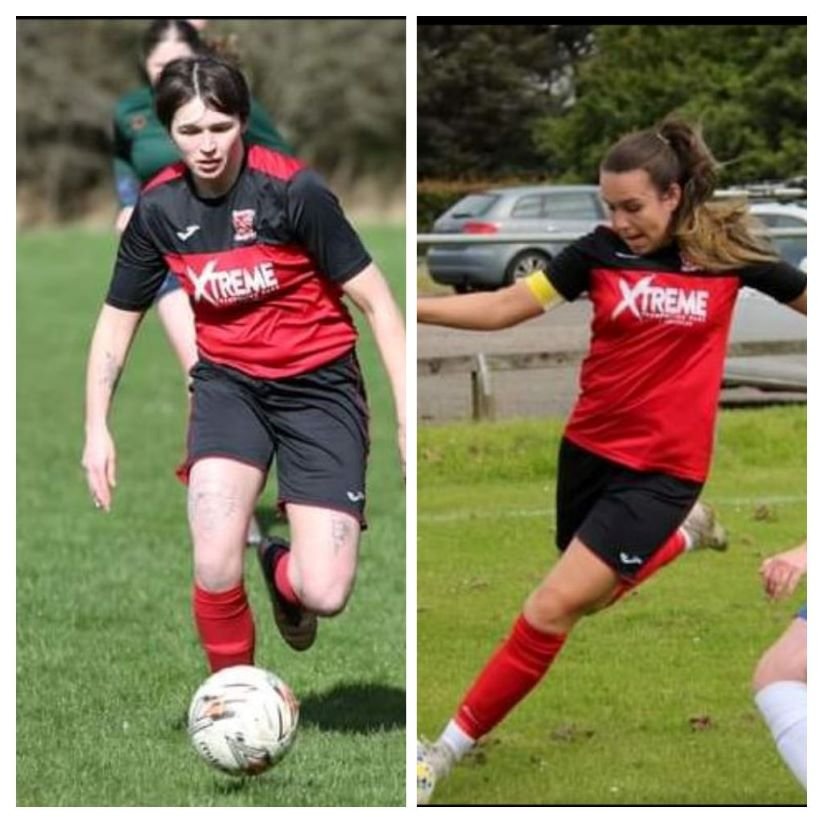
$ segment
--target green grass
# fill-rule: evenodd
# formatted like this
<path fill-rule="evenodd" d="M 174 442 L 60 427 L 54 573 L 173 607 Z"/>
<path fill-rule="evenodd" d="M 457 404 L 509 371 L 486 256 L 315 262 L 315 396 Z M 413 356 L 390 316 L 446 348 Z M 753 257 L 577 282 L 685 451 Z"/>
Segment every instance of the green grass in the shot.
<path fill-rule="evenodd" d="M 152 312 L 140 332 L 116 399 L 112 427 L 118 449 L 119 482 L 113 512 L 107 517 L 91 509 L 81 468 L 84 365 L 91 333 L 111 272 L 115 241 L 109 234 L 64 230 L 20 235 L 18 242 L 17 529 L 17 804 L 23 806 L 399 805 L 405 803 L 405 525 L 403 485 L 397 460 L 391 394 L 368 328 L 359 346 L 372 408 L 372 448 L 369 471 L 369 529 L 363 537 L 357 587 L 344 614 L 321 625 L 317 646 L 303 655 L 289 651 L 276 633 L 264 587 L 251 552 L 247 558 L 247 583 L 257 624 L 257 662 L 283 676 L 301 699 L 301 724 L 294 748 L 281 765 L 258 779 L 237 782 L 214 773 L 191 749 L 182 719 L 192 693 L 208 672 L 190 619 L 191 551 L 185 520 L 185 490 L 172 475 L 184 444 L 185 403 L 182 376 Z M 404 229 L 364 228 L 364 239 L 402 302 L 404 294 Z M 269 487 L 261 500 L 270 511 L 275 492 Z"/>
<path fill-rule="evenodd" d="M 749 687 L 752 670 L 762 651 L 778 637 L 805 596 L 801 590 L 787 603 L 767 604 L 760 588 L 758 570 L 761 558 L 799 542 L 806 530 L 806 411 L 803 407 L 721 413 L 715 461 L 704 499 L 715 503 L 733 538 L 728 553 L 699 552 L 681 559 L 613 608 L 581 623 L 548 677 L 436 791 L 434 803 L 619 804 L 800 804 L 806 798 L 778 757 L 771 738 L 751 702 Z M 527 594 L 554 561 L 554 480 L 561 421 L 532 421 L 418 428 L 418 722 L 420 733 L 435 738 L 492 650 L 507 633 Z"/>

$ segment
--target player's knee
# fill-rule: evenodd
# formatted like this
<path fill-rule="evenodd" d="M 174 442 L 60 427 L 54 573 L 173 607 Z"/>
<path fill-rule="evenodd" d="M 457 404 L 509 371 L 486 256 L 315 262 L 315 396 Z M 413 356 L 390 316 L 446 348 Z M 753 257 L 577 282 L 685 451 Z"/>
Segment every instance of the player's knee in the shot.
<path fill-rule="evenodd" d="M 752 683 L 752 690 L 755 695 L 770 684 L 782 681 L 806 681 L 806 655 L 799 654 L 791 647 L 779 642 L 768 649 L 761 657 L 753 672 Z"/>
<path fill-rule="evenodd" d="M 779 681 L 797 681 L 806 682 L 807 673 L 806 668 L 807 655 L 806 634 L 806 622 L 800 619 L 795 619 L 781 637 L 763 654 L 756 667 L 753 676 L 753 688 L 756 693 L 766 686 Z"/>
<path fill-rule="evenodd" d="M 770 661 L 770 650 L 769 650 L 761 656 L 753 672 L 752 679 L 751 688 L 753 695 L 757 693 L 776 679 L 772 677 L 772 669 Z"/>
<path fill-rule="evenodd" d="M 218 554 L 202 555 L 198 557 L 197 553 L 195 557 L 194 570 L 195 580 L 199 587 L 208 591 L 217 592 L 224 591 L 237 585 L 242 580 L 242 567 L 234 557 L 222 556 Z"/>
<path fill-rule="evenodd" d="M 530 623 L 537 628 L 546 632 L 568 633 L 581 617 L 589 612 L 591 605 L 582 602 L 582 600 L 566 590 L 549 583 L 545 583 L 536 589 L 529 597 L 524 606 L 524 613 Z"/>
<path fill-rule="evenodd" d="M 305 607 L 322 616 L 330 617 L 339 614 L 345 608 L 352 590 L 354 581 L 354 575 L 343 575 L 331 576 L 325 575 L 311 578 L 302 582 L 300 589 L 300 600 Z"/>

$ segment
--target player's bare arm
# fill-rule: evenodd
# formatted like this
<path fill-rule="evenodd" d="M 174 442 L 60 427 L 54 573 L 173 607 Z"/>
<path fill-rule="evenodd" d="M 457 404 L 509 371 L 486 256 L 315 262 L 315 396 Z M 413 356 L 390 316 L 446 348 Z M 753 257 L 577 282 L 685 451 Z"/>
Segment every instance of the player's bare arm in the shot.
<path fill-rule="evenodd" d="M 405 332 L 403 319 L 386 281 L 379 269 L 373 263 L 343 284 L 344 292 L 366 316 L 373 333 L 392 388 L 398 427 L 398 444 L 402 465 L 405 472 Z"/>
<path fill-rule="evenodd" d="M 419 323 L 438 325 L 469 330 L 492 331 L 511 327 L 537 316 L 560 303 L 562 299 L 542 273 L 538 272 L 499 291 L 431 298 L 419 298 L 417 304 L 417 318 Z"/>
<path fill-rule="evenodd" d="M 92 340 L 87 366 L 86 395 L 85 443 L 82 460 L 82 465 L 86 472 L 88 487 L 96 506 L 106 511 L 110 509 L 112 497 L 112 489 L 116 484 L 116 452 L 107 424 L 108 413 L 132 341 L 142 316 L 140 312 L 124 311 L 105 304 L 99 316 Z"/>
<path fill-rule="evenodd" d="M 807 560 L 806 541 L 799 546 L 766 559 L 761 566 L 760 572 L 765 592 L 772 599 L 779 599 L 790 595 L 796 588 L 806 571 Z"/>

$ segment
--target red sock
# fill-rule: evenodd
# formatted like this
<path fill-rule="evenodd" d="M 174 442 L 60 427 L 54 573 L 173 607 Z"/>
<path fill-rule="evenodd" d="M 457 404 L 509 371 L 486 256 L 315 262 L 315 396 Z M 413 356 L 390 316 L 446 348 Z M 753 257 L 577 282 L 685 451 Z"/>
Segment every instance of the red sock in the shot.
<path fill-rule="evenodd" d="M 193 609 L 196 626 L 212 672 L 235 665 L 254 663 L 255 633 L 253 618 L 248 603 L 244 587 L 242 583 L 234 588 L 223 592 L 212 592 L 202 589 L 195 583 L 193 591 Z"/>
<path fill-rule="evenodd" d="M 523 699 L 542 678 L 564 644 L 567 635 L 542 632 L 532 627 L 521 614 L 514 625 L 509 637 L 493 655 L 463 700 L 455 719 L 460 728 L 468 735 L 476 740 L 485 734 L 501 721 L 512 708 Z"/>
<path fill-rule="evenodd" d="M 610 603 L 613 603 L 646 580 L 661 568 L 677 558 L 686 548 L 686 537 L 679 527 L 652 555 L 637 575 L 630 581 L 625 580 L 621 582 L 619 590 Z"/>
<path fill-rule="evenodd" d="M 297 605 L 301 603 L 289 580 L 288 573 L 288 563 L 291 556 L 291 552 L 284 552 L 279 556 L 275 566 L 275 571 L 274 575 L 276 588 L 282 597 L 288 602 Z"/>

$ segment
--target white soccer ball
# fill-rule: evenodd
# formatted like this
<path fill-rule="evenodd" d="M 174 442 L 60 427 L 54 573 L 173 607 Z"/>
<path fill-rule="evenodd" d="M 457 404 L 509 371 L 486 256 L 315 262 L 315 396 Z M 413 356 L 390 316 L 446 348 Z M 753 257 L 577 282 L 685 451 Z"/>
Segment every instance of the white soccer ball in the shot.
<path fill-rule="evenodd" d="M 224 669 L 212 674 L 197 690 L 190 705 L 188 717 L 188 730 L 194 749 L 210 764 L 217 769 L 233 775 L 256 775 L 272 767 L 284 757 L 293 743 L 298 726 L 299 704 L 288 685 L 273 673 L 256 667 L 242 665 Z"/>

